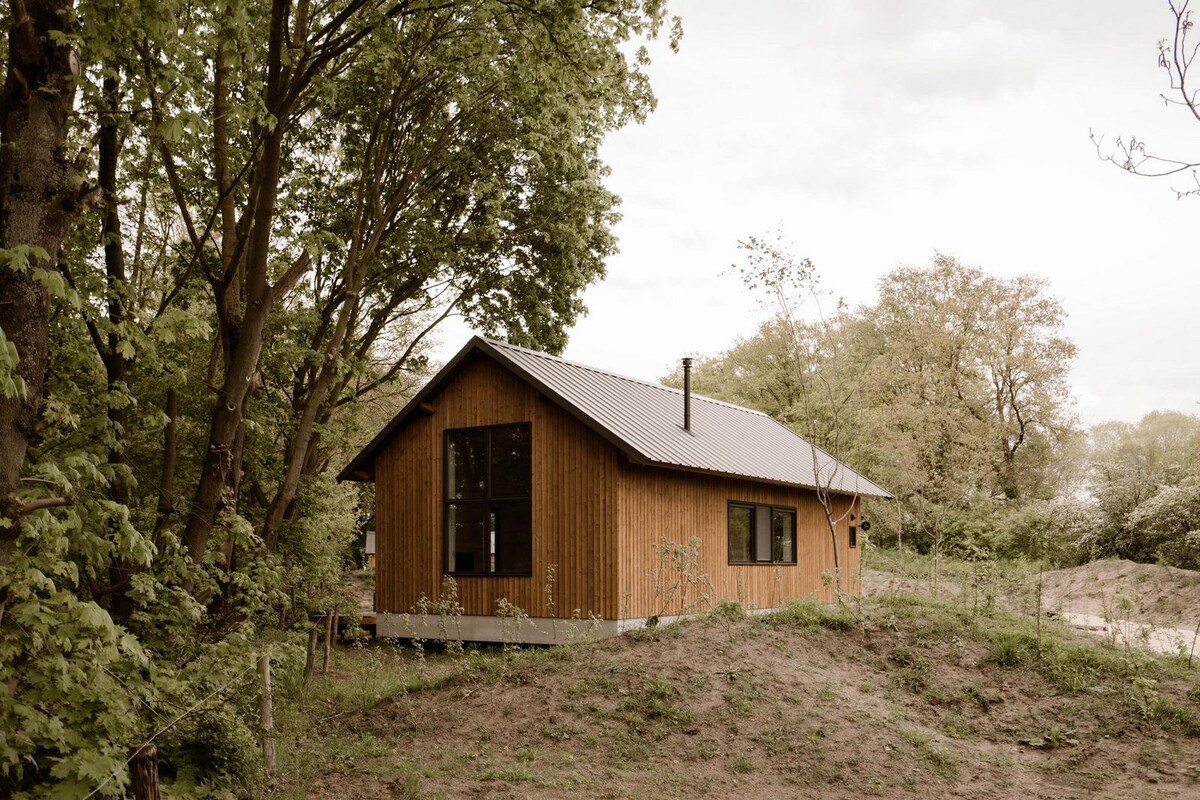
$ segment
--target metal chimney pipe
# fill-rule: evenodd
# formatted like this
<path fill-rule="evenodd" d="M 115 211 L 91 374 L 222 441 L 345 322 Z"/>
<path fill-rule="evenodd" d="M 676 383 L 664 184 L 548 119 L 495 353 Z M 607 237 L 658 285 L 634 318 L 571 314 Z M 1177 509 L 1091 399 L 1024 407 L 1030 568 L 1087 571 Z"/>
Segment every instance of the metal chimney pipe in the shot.
<path fill-rule="evenodd" d="M 691 377 L 692 359 L 686 356 L 682 361 L 684 380 L 684 430 L 690 432 L 691 430 Z"/>

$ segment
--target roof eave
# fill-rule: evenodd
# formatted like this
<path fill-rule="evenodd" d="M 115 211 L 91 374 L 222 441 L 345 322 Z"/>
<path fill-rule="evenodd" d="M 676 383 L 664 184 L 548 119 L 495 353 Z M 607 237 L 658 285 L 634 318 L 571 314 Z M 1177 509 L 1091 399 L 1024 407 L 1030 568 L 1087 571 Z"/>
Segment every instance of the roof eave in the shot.
<path fill-rule="evenodd" d="M 640 465 L 696 474 L 727 478 L 765 484 L 816 491 L 821 490 L 841 496 L 855 496 L 882 499 L 895 499 L 892 495 L 873 483 L 878 492 L 868 489 L 852 490 L 821 487 L 811 484 L 773 479 L 765 477 L 720 471 L 669 462 L 646 460 Z"/>

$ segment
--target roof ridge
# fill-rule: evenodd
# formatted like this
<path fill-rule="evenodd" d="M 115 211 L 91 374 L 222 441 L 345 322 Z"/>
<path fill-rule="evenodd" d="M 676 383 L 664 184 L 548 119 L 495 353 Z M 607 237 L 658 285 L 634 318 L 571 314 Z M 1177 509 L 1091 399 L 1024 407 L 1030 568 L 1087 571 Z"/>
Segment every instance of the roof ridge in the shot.
<path fill-rule="evenodd" d="M 682 395 L 684 390 L 654 382 L 636 378 L 567 359 L 547 353 L 520 346 L 501 340 L 480 336 L 485 342 L 491 345 L 520 351 L 527 354 L 584 370 L 675 394 Z M 770 418 L 770 416 L 760 411 L 692 392 L 692 400 L 699 400 L 751 414 Z"/>

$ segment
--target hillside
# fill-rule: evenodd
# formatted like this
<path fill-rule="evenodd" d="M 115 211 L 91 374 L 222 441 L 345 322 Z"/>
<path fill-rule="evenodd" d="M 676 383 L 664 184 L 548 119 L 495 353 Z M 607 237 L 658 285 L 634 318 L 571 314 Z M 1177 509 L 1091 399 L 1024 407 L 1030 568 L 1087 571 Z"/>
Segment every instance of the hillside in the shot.
<path fill-rule="evenodd" d="M 1110 649 L 1099 641 L 1047 622 L 1039 647 L 1034 623 L 1005 614 L 975 615 L 964 605 L 909 596 L 868 599 L 858 611 L 799 604 L 771 617 L 746 618 L 732 612 L 619 639 L 546 650 L 425 656 L 381 645 L 339 652 L 339 672 L 283 715 L 280 778 L 271 796 L 328 798 L 441 797 L 767 797 L 1178 798 L 1200 797 L 1200 680 L 1184 661 Z"/>

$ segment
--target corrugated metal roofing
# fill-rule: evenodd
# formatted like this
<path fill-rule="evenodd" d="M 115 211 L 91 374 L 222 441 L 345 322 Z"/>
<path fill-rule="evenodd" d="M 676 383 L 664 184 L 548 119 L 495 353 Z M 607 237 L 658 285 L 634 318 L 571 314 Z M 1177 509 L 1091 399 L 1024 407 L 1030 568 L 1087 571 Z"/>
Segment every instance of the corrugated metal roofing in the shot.
<path fill-rule="evenodd" d="M 339 479 L 362 479 L 377 450 L 387 442 L 417 406 L 438 391 L 464 357 L 479 350 L 515 372 L 618 447 L 634 462 L 814 488 L 820 486 L 834 492 L 888 498 L 890 493 L 765 414 L 698 395 L 692 394 L 691 432 L 683 430 L 683 391 L 620 375 L 494 340 L 476 336 L 340 474 Z"/>

